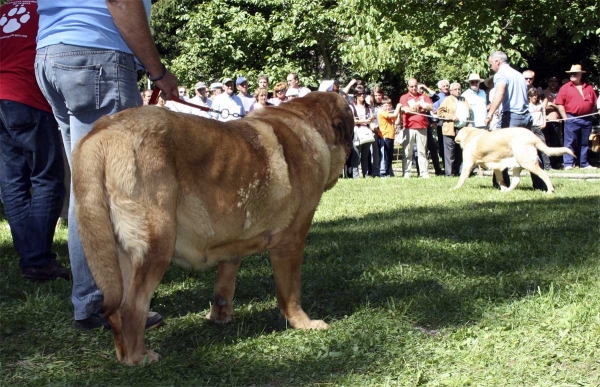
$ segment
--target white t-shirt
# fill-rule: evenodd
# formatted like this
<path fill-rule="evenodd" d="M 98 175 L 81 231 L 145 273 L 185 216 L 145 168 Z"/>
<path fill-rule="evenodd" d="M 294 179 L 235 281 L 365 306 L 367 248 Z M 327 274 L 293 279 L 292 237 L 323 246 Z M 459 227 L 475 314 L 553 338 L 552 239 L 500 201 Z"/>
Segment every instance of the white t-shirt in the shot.
<path fill-rule="evenodd" d="M 226 93 L 222 93 L 215 97 L 212 103 L 212 109 L 223 112 L 226 109 L 228 113 L 228 117 L 224 117 L 225 114 L 215 113 L 211 113 L 213 118 L 224 122 L 234 120 L 240 118 L 246 114 L 243 104 L 240 98 L 236 95 L 231 95 L 231 96 Z M 233 114 L 239 115 L 239 117 L 234 117 Z"/>
<path fill-rule="evenodd" d="M 189 102 L 194 104 L 197 105 L 210 108 L 212 106 L 212 102 L 210 99 L 206 98 L 206 103 L 201 100 L 200 96 L 196 96 L 191 99 L 190 100 Z M 209 112 L 201 110 L 202 109 L 192 108 L 190 106 L 190 114 L 192 114 L 207 118 L 211 118 L 211 116 Z"/>

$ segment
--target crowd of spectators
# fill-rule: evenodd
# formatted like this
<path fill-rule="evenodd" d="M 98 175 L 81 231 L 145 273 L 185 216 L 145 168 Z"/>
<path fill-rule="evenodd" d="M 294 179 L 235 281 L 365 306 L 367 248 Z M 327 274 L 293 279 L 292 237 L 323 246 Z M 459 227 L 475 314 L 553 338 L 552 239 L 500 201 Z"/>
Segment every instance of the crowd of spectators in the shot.
<path fill-rule="evenodd" d="M 342 174 L 346 178 L 395 176 L 392 164 L 393 157 L 402 158 L 401 176 L 411 178 L 414 164 L 418 177 L 429 178 L 430 162 L 436 175 L 457 176 L 461 173 L 462 151 L 454 139 L 461 128 L 471 126 L 484 130 L 494 130 L 511 126 L 527 127 L 549 146 L 568 146 L 578 157 L 549 157 L 541 152 L 539 156 L 540 165 L 546 170 L 571 169 L 577 166 L 583 169 L 595 169 L 588 161 L 588 141 L 594 117 L 588 115 L 600 109 L 594 89 L 582 80 L 584 72 L 578 64 L 569 70 L 570 80 L 563 80 L 562 90 L 558 84 L 558 77 L 552 75 L 548 80 L 546 89 L 535 85 L 535 72 L 530 69 L 520 73 L 509 66 L 505 53 L 497 52 L 490 55 L 490 68 L 497 74 L 486 79 L 473 72 L 462 81 L 450 83 L 446 78 L 437 82 L 438 92 L 410 77 L 407 83 L 407 90 L 395 105 L 379 85 L 374 85 L 370 91 L 363 79 L 352 79 L 342 90 L 335 81 L 323 81 L 319 89 L 340 93 L 347 99 L 355 117 L 355 142 Z M 285 81 L 277 82 L 270 92 L 268 75 L 259 76 L 253 95 L 249 93 L 247 77 L 225 78 L 208 86 L 203 82 L 196 83 L 193 91 L 196 95 L 188 100 L 197 105 L 213 109 L 212 113 L 170 101 L 163 105 L 168 109 L 225 121 L 241 118 L 251 110 L 278 105 L 294 98 L 300 98 L 312 91 L 308 88 L 300 85 L 298 74 L 290 72 Z M 187 100 L 189 91 L 184 87 L 179 87 L 180 98 Z M 149 101 L 150 90 L 144 90 L 142 95 L 145 105 Z M 542 189 L 541 182 L 534 179 L 534 187 Z M 219 114 L 225 109 L 229 114 Z M 504 176 L 507 182 L 509 178 L 506 172 Z"/>

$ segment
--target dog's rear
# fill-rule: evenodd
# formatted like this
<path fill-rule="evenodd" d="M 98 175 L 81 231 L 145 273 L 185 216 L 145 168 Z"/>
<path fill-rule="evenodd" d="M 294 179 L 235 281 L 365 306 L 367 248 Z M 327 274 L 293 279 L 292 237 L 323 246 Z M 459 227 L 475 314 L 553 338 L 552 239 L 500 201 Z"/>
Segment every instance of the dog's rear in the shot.
<path fill-rule="evenodd" d="M 113 332 L 118 360 L 128 364 L 139 364 L 146 355 L 149 360 L 156 360 L 158 355 L 144 349 L 143 334 L 150 298 L 162 276 L 159 268 L 168 266 L 175 242 L 175 229 L 174 218 L 176 199 L 177 181 L 173 178 L 172 165 L 168 160 L 169 148 L 158 131 L 153 132 L 150 127 L 142 143 L 119 119 L 119 115 L 98 120 L 92 132 L 79 141 L 73 153 L 73 183 L 76 200 L 75 208 L 80 238 L 93 277 L 104 298 L 103 310 Z M 156 160 L 144 160 L 144 147 L 153 147 L 153 156 L 160 155 Z M 153 181 L 153 190 L 148 190 L 139 183 L 143 181 Z M 132 294 L 138 297 L 127 297 Z"/>

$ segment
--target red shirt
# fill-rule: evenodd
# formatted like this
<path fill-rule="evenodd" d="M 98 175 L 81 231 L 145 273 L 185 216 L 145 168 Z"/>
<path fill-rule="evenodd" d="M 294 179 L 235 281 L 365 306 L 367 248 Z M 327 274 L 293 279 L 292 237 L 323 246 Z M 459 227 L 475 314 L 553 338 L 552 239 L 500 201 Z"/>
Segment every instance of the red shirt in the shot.
<path fill-rule="evenodd" d="M 0 99 L 19 102 L 44 111 L 52 113 L 52 109 L 38 87 L 34 71 L 34 65 L 36 50 L 36 40 L 39 17 L 37 11 L 37 2 L 33 0 L 12 0 L 0 8 L 0 15 L 7 18 L 6 22 L 0 29 Z"/>
<path fill-rule="evenodd" d="M 588 84 L 582 81 L 582 90 L 583 96 L 572 82 L 568 82 L 560 88 L 555 100 L 555 104 L 564 106 L 566 113 L 577 116 L 593 113 L 596 107 L 597 97 L 593 88 Z"/>
<path fill-rule="evenodd" d="M 404 128 L 415 129 L 426 129 L 429 125 L 427 117 L 421 115 L 415 114 L 411 114 L 403 113 L 403 122 Z M 432 104 L 432 100 L 428 95 L 420 93 L 415 96 L 409 93 L 407 93 L 401 96 L 400 101 L 403 107 L 407 106 L 411 107 L 422 102 L 423 103 Z M 428 112 L 422 109 L 419 109 L 418 113 L 423 114 L 427 114 Z"/>

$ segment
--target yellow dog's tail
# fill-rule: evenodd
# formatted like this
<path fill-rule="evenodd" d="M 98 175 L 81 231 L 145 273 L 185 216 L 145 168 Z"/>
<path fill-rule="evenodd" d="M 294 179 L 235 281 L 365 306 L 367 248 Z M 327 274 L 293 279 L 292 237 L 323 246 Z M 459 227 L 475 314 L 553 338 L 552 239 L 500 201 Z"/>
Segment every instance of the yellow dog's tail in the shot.
<path fill-rule="evenodd" d="M 566 147 L 550 147 L 545 144 L 540 140 L 541 141 L 536 142 L 535 147 L 540 151 L 544 153 L 549 156 L 561 156 L 565 154 L 569 154 L 573 157 L 576 158 L 575 154 L 568 148 Z"/>
<path fill-rule="evenodd" d="M 123 281 L 118 259 L 117 246 L 109 212 L 105 173 L 106 155 L 101 141 L 96 141 L 92 135 L 96 133 L 102 124 L 102 119 L 96 125 L 94 131 L 86 136 L 78 143 L 73 152 L 72 163 L 72 176 L 75 199 L 75 213 L 78 225 L 78 231 L 90 270 L 98 287 L 104 296 L 104 312 L 107 317 L 114 313 L 120 306 L 123 298 Z"/>

